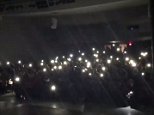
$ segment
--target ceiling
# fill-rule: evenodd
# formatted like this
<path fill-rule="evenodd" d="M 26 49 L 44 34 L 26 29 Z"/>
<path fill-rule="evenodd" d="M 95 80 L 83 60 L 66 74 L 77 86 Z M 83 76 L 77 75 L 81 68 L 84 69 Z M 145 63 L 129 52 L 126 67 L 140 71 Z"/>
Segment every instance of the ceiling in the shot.
<path fill-rule="evenodd" d="M 60 54 L 65 51 L 68 50 L 82 48 L 89 48 L 95 46 L 101 46 L 105 43 L 111 41 L 133 41 L 138 40 L 147 39 L 151 38 L 151 25 L 150 18 L 148 14 L 148 4 L 142 4 L 138 5 L 134 5 L 126 7 L 121 7 L 112 9 L 104 10 L 98 10 L 94 12 L 79 12 L 82 10 L 76 10 L 74 14 L 70 11 L 66 13 L 67 12 L 60 12 L 51 14 L 49 13 L 42 12 L 38 14 L 33 12 L 16 14 L 17 13 L 7 14 L 7 13 L 1 17 L 0 26 L 0 59 L 12 59 L 12 60 L 20 58 L 27 58 L 35 60 L 35 59 L 48 58 L 52 57 L 53 55 Z M 55 18 L 57 21 L 57 29 L 51 29 L 52 22 L 52 18 Z M 131 26 L 134 27 L 131 31 Z"/>

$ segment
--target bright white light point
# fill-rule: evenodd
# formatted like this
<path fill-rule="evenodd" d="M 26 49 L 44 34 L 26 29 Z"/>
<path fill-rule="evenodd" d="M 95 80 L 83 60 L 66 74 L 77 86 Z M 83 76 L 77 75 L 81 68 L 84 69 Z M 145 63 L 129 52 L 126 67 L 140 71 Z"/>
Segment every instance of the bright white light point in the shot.
<path fill-rule="evenodd" d="M 57 66 L 54 66 L 54 69 L 57 69 Z"/>
<path fill-rule="evenodd" d="M 115 47 L 115 44 L 112 44 L 113 47 Z"/>
<path fill-rule="evenodd" d="M 53 67 L 51 70 L 52 71 L 54 71 Z"/>
<path fill-rule="evenodd" d="M 134 60 L 130 60 L 129 63 L 130 65 L 131 63 L 132 67 L 136 67 L 137 65 Z"/>
<path fill-rule="evenodd" d="M 51 91 L 55 91 L 56 90 L 56 86 L 54 85 L 51 86 Z"/>
<path fill-rule="evenodd" d="M 61 70 L 62 68 L 61 64 L 59 67 L 58 65 L 58 69 Z"/>
<path fill-rule="evenodd" d="M 140 74 L 143 76 L 146 74 L 143 72 Z"/>
<path fill-rule="evenodd" d="M 82 56 L 86 55 L 84 54 L 86 53 L 81 53 Z"/>
<path fill-rule="evenodd" d="M 66 56 L 62 56 L 63 60 L 65 57 Z"/>
<path fill-rule="evenodd" d="M 103 51 L 103 55 L 104 54 L 107 52 Z"/>
<path fill-rule="evenodd" d="M 97 58 L 98 56 L 98 54 L 93 54 L 93 56 Z"/>
<path fill-rule="evenodd" d="M 8 65 L 10 65 L 10 62 L 8 61 L 5 63 Z"/>
<path fill-rule="evenodd" d="M 58 107 L 54 104 L 53 106 L 52 104 L 52 108 L 54 108 L 54 109 Z"/>
<path fill-rule="evenodd" d="M 79 56 L 78 61 L 82 61 L 82 58 L 80 57 Z"/>
<path fill-rule="evenodd" d="M 110 64 L 111 62 L 110 58 L 109 60 L 108 58 L 107 63 Z"/>
<path fill-rule="evenodd" d="M 71 58 L 67 58 L 68 61 L 71 61 Z"/>
<path fill-rule="evenodd" d="M 54 60 L 49 61 L 53 64 L 54 64 Z"/>
<path fill-rule="evenodd" d="M 87 74 L 90 76 L 93 74 L 91 73 Z"/>
<path fill-rule="evenodd" d="M 113 57 L 114 56 L 110 56 L 111 60 Z"/>
<path fill-rule="evenodd" d="M 41 60 L 42 64 L 44 61 L 45 60 Z"/>
<path fill-rule="evenodd" d="M 56 61 L 55 59 L 55 63 L 58 63 L 57 59 Z"/>
<path fill-rule="evenodd" d="M 107 69 L 104 67 L 102 67 L 102 70 L 105 71 Z"/>
<path fill-rule="evenodd" d="M 102 73 L 101 72 L 100 77 L 103 77 L 105 75 Z"/>
<path fill-rule="evenodd" d="M 82 72 L 85 73 L 85 69 L 82 69 Z"/>
<path fill-rule="evenodd" d="M 140 60 L 141 60 L 141 57 L 137 58 Z"/>
<path fill-rule="evenodd" d="M 126 56 L 125 61 L 129 61 L 129 57 L 127 57 Z"/>
<path fill-rule="evenodd" d="M 85 60 L 85 62 L 88 62 L 88 60 Z"/>
<path fill-rule="evenodd" d="M 30 62 L 29 67 L 32 67 L 32 64 Z"/>
<path fill-rule="evenodd" d="M 99 62 L 99 59 L 96 59 L 96 62 Z"/>
<path fill-rule="evenodd" d="M 93 51 L 95 51 L 95 48 L 92 48 Z"/>
<path fill-rule="evenodd" d="M 21 60 L 18 60 L 18 64 L 21 64 Z"/>
<path fill-rule="evenodd" d="M 9 78 L 8 84 L 12 85 L 13 83 L 14 82 L 10 79 Z"/>
<path fill-rule="evenodd" d="M 99 51 L 96 52 L 99 53 Z"/>
<path fill-rule="evenodd" d="M 127 54 L 127 51 L 124 51 L 124 54 Z"/>
<path fill-rule="evenodd" d="M 151 67 L 151 64 L 149 63 L 146 64 L 147 67 Z"/>
<path fill-rule="evenodd" d="M 40 66 L 43 66 L 44 65 L 42 61 L 40 64 Z"/>
<path fill-rule="evenodd" d="M 140 55 L 144 57 L 146 57 L 148 54 L 148 52 L 141 52 Z"/>
<path fill-rule="evenodd" d="M 120 48 L 117 48 L 118 53 L 120 50 Z"/>
<path fill-rule="evenodd" d="M 15 80 L 16 82 L 20 82 L 20 78 L 18 77 L 16 77 Z"/>
<path fill-rule="evenodd" d="M 66 65 L 67 65 L 67 61 L 64 61 L 63 64 Z"/>
<path fill-rule="evenodd" d="M 87 62 L 87 68 L 91 67 L 91 63 L 89 62 Z"/>
<path fill-rule="evenodd" d="M 43 72 L 46 72 L 48 70 L 45 68 L 43 68 Z"/>
<path fill-rule="evenodd" d="M 117 56 L 116 60 L 119 61 L 119 58 Z"/>
<path fill-rule="evenodd" d="M 73 56 L 73 54 L 70 54 L 71 59 Z"/>

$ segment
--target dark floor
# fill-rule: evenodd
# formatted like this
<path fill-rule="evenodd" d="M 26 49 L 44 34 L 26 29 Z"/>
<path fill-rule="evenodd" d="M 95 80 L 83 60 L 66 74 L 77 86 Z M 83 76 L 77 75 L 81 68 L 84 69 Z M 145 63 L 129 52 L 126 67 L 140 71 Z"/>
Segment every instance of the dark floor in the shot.
<path fill-rule="evenodd" d="M 45 102 L 25 103 L 18 103 L 15 98 L 14 94 L 10 93 L 11 94 L 6 94 L 2 96 L 0 96 L 0 115 L 152 115 L 154 114 L 150 114 L 133 109 L 129 108 L 131 107 L 115 108 L 105 108 L 100 106 L 94 105 L 74 105 L 63 103 L 55 103 Z"/>

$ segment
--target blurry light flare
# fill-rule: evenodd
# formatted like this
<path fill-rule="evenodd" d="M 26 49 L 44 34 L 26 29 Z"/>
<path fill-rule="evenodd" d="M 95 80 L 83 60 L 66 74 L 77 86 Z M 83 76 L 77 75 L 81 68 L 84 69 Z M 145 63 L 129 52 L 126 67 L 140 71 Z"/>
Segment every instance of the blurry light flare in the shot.
<path fill-rule="evenodd" d="M 140 74 L 143 76 L 146 74 L 143 72 Z"/>
<path fill-rule="evenodd" d="M 89 62 L 88 61 L 86 67 L 89 68 L 91 67 L 91 63 Z"/>
<path fill-rule="evenodd" d="M 10 79 L 9 78 L 8 84 L 12 85 L 13 83 L 14 82 Z"/>
<path fill-rule="evenodd" d="M 132 42 L 129 42 L 128 45 L 131 46 L 132 46 Z"/>
<path fill-rule="evenodd" d="M 73 54 L 68 55 L 72 58 L 73 56 Z"/>
<path fill-rule="evenodd" d="M 64 61 L 63 64 L 66 65 L 68 64 L 67 61 Z"/>
<path fill-rule="evenodd" d="M 127 51 L 124 51 L 124 54 L 127 54 Z"/>
<path fill-rule="evenodd" d="M 56 61 L 55 59 L 55 63 L 58 63 L 57 59 Z"/>
<path fill-rule="evenodd" d="M 111 54 L 110 58 L 113 59 L 113 56 Z"/>
<path fill-rule="evenodd" d="M 20 77 L 15 77 L 15 81 L 18 82 L 20 82 Z"/>
<path fill-rule="evenodd" d="M 31 68 L 33 66 L 31 62 L 28 66 Z"/>
<path fill-rule="evenodd" d="M 81 53 L 82 56 L 86 55 L 84 54 L 86 53 Z"/>
<path fill-rule="evenodd" d="M 42 64 L 44 61 L 45 60 L 41 60 Z"/>
<path fill-rule="evenodd" d="M 148 52 L 141 52 L 140 55 L 144 57 L 146 57 L 148 54 Z"/>
<path fill-rule="evenodd" d="M 127 57 L 126 56 L 125 61 L 129 61 L 129 57 Z"/>
<path fill-rule="evenodd" d="M 96 59 L 96 62 L 99 62 L 99 59 Z"/>
<path fill-rule="evenodd" d="M 107 69 L 104 67 L 102 67 L 102 70 L 105 71 Z"/>
<path fill-rule="evenodd" d="M 85 60 L 86 64 L 88 61 L 89 60 Z"/>
<path fill-rule="evenodd" d="M 80 57 L 79 56 L 78 61 L 82 61 L 82 58 Z"/>
<path fill-rule="evenodd" d="M 43 66 L 45 64 L 42 62 L 41 61 L 40 66 Z"/>
<path fill-rule="evenodd" d="M 21 60 L 18 60 L 18 64 L 21 64 Z"/>
<path fill-rule="evenodd" d="M 45 68 L 43 68 L 43 72 L 46 72 L 48 70 Z"/>
<path fill-rule="evenodd" d="M 93 56 L 97 58 L 98 56 L 98 54 L 93 54 Z"/>
<path fill-rule="evenodd" d="M 71 58 L 67 58 L 68 61 L 71 61 Z"/>
<path fill-rule="evenodd" d="M 136 67 L 137 65 L 135 61 L 134 60 L 130 60 L 129 63 L 130 65 L 131 63 L 132 67 Z"/>
<path fill-rule="evenodd" d="M 104 54 L 107 52 L 103 51 L 103 55 Z"/>
<path fill-rule="evenodd" d="M 54 85 L 51 86 L 51 91 L 56 91 L 56 86 Z"/>
<path fill-rule="evenodd" d="M 57 66 L 52 67 L 55 69 L 57 69 Z"/>
<path fill-rule="evenodd" d="M 120 48 L 115 49 L 119 52 L 120 50 Z"/>
<path fill-rule="evenodd" d="M 61 70 L 62 68 L 61 64 L 59 67 L 58 65 L 58 69 Z"/>
<path fill-rule="evenodd" d="M 99 51 L 95 52 L 98 54 L 99 54 Z"/>
<path fill-rule="evenodd" d="M 113 47 L 115 47 L 115 44 L 112 44 Z"/>
<path fill-rule="evenodd" d="M 103 77 L 105 75 L 102 73 L 100 73 L 100 77 Z"/>
<path fill-rule="evenodd" d="M 85 73 L 86 72 L 85 69 L 82 69 L 82 72 Z"/>
<path fill-rule="evenodd" d="M 51 70 L 52 71 L 54 71 L 53 67 Z"/>
<path fill-rule="evenodd" d="M 10 62 L 8 61 L 5 63 L 8 65 L 10 65 Z"/>
<path fill-rule="evenodd" d="M 63 60 L 65 57 L 66 56 L 62 56 Z"/>
<path fill-rule="evenodd" d="M 53 60 L 50 61 L 53 65 L 55 61 Z"/>
<path fill-rule="evenodd" d="M 148 63 L 145 65 L 150 68 L 152 66 L 150 65 L 152 64 Z"/>
<path fill-rule="evenodd" d="M 88 73 L 89 76 L 92 76 L 92 73 Z"/>
<path fill-rule="evenodd" d="M 119 58 L 117 56 L 116 60 L 119 61 Z"/>
<path fill-rule="evenodd" d="M 141 57 L 137 58 L 140 60 L 141 60 Z"/>
<path fill-rule="evenodd" d="M 107 59 L 107 63 L 110 64 L 111 62 L 111 60 L 109 59 Z"/>
<path fill-rule="evenodd" d="M 95 48 L 92 48 L 93 51 L 95 51 Z"/>

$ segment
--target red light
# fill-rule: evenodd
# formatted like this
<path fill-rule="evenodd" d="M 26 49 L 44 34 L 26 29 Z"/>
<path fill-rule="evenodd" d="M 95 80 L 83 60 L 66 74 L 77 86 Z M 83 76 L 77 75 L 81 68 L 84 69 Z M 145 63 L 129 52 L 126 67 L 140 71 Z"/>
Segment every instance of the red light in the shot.
<path fill-rule="evenodd" d="M 132 42 L 129 42 L 128 45 L 131 46 L 132 46 Z"/>

